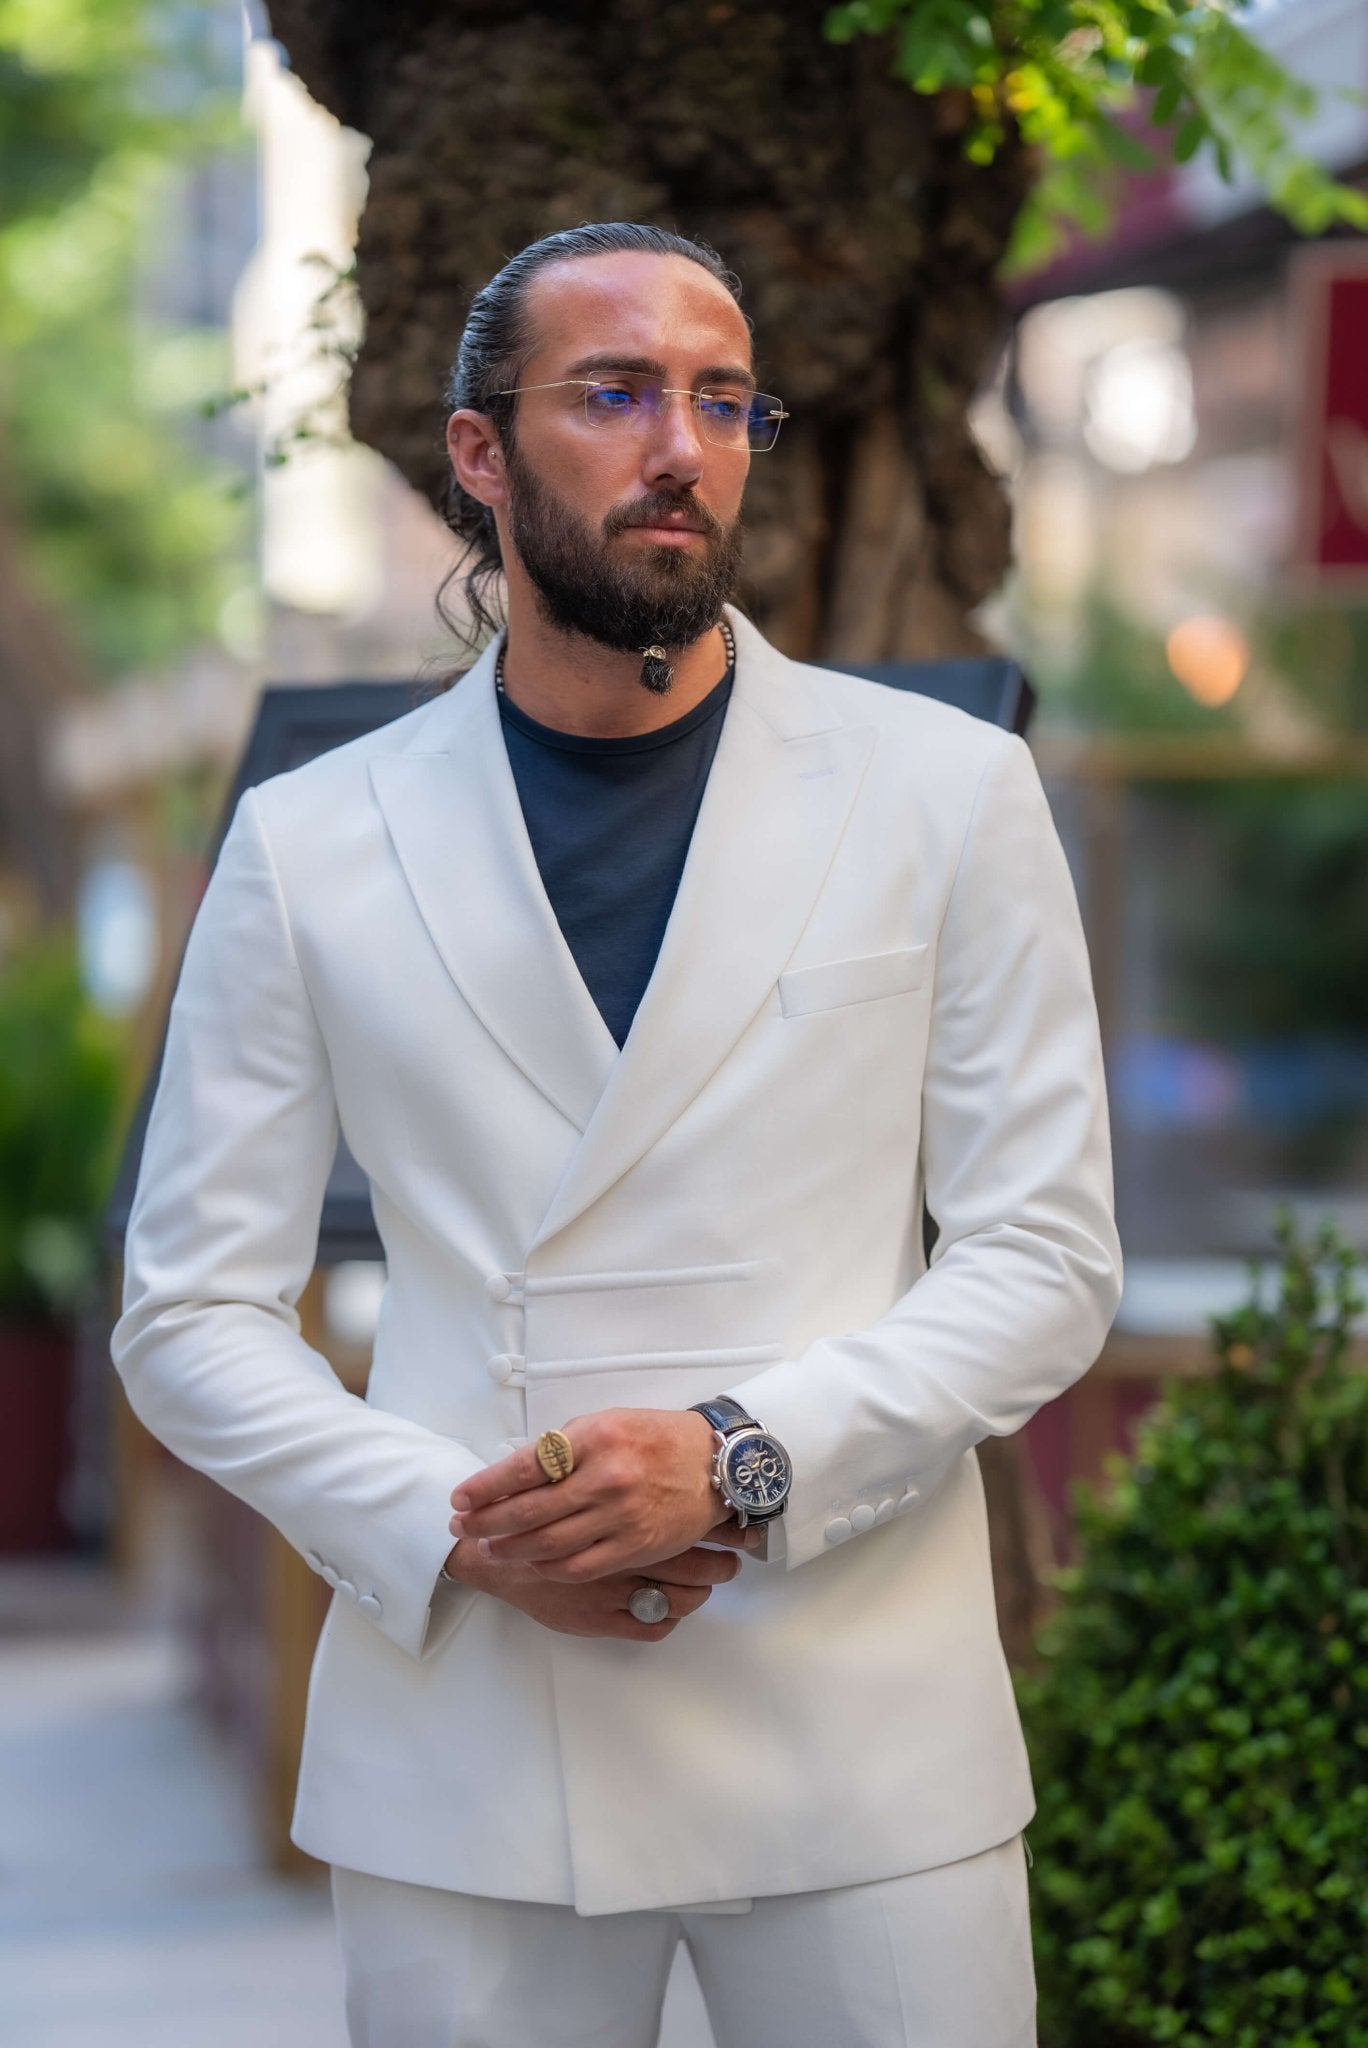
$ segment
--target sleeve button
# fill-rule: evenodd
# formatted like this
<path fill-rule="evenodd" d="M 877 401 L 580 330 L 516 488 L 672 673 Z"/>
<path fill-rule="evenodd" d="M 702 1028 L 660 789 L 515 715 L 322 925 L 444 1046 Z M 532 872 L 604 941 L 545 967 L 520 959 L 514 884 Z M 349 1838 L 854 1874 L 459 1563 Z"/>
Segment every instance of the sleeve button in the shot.
<path fill-rule="evenodd" d="M 379 1598 L 373 1593 L 366 1593 L 359 1597 L 357 1603 L 358 1611 L 372 1617 L 379 1616 L 382 1611 L 382 1604 Z"/>
<path fill-rule="evenodd" d="M 867 1504 L 863 1504 L 854 1509 L 850 1517 L 850 1526 L 855 1533 L 864 1533 L 874 1526 L 876 1515 L 875 1509 Z"/>
<path fill-rule="evenodd" d="M 490 1275 L 485 1281 L 485 1292 L 489 1300 L 496 1303 L 507 1301 L 513 1292 L 513 1284 L 507 1274 L 499 1272 Z"/>
<path fill-rule="evenodd" d="M 887 1498 L 880 1502 L 874 1517 L 876 1524 L 882 1525 L 894 1518 L 897 1512 L 897 1502 L 891 1498 Z"/>
<path fill-rule="evenodd" d="M 840 1544 L 852 1535 L 852 1522 L 841 1516 L 830 1521 L 826 1526 L 824 1534 L 827 1543 L 833 1545 Z"/>

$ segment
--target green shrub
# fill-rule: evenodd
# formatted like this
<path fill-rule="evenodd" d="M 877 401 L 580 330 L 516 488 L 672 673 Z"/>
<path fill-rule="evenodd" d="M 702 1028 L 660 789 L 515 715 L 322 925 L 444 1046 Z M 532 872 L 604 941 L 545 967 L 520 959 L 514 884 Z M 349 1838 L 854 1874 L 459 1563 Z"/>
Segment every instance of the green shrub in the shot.
<path fill-rule="evenodd" d="M 38 1318 L 60 1317 L 72 1310 L 94 1287 L 102 1256 L 101 1219 L 116 1168 L 124 1036 L 118 1025 L 95 1009 L 84 993 L 73 941 L 60 930 L 29 938 L 0 965 L 0 1312 Z"/>
<path fill-rule="evenodd" d="M 1230 1316 L 1211 1318 L 1216 1364 L 1211 1377 L 1165 1381 L 1161 1399 L 1140 1424 L 1133 1457 L 1108 1459 L 1109 1490 L 1074 1487 L 1080 1562 L 1056 1575 L 1061 1600 L 1037 1637 L 1038 1662 L 1017 1679 L 1039 1801 L 1029 1835 L 1043 2048 L 1209 2048 L 1368 2048 L 1368 1376 L 1346 1364 L 1350 1330 L 1365 1301 L 1353 1289 L 1356 1256 L 1328 1221 L 1306 1242 L 1283 1207 L 1273 1226 L 1282 1254 L 1275 1299 L 1264 1302 L 1264 1262 L 1251 1262 L 1252 1299 Z"/>

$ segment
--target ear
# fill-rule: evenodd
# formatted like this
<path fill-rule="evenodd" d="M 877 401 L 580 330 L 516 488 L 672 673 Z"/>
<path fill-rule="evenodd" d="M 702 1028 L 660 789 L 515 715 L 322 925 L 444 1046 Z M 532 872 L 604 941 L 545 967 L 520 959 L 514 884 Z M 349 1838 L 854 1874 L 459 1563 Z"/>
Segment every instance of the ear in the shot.
<path fill-rule="evenodd" d="M 484 414 L 468 407 L 452 412 L 446 426 L 446 444 L 455 477 L 464 490 L 478 502 L 487 506 L 503 505 L 506 498 L 506 478 L 503 451 L 493 422 Z"/>

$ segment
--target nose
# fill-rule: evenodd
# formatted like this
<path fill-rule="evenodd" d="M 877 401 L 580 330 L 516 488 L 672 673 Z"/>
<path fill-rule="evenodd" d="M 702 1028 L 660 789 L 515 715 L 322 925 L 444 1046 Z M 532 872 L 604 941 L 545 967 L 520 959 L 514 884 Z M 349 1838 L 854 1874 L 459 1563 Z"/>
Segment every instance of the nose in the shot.
<path fill-rule="evenodd" d="M 705 446 L 691 393 L 674 391 L 663 396 L 659 414 L 649 434 L 643 456 L 643 475 L 648 478 L 668 478 L 689 483 L 697 481 L 703 470 Z"/>

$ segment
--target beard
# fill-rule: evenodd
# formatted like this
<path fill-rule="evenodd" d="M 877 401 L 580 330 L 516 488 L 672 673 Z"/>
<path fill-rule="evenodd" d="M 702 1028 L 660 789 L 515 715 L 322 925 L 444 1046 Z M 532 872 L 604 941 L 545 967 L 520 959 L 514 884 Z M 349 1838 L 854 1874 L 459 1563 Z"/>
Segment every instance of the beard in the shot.
<path fill-rule="evenodd" d="M 541 615 L 550 626 L 620 652 L 640 653 L 651 644 L 677 649 L 693 643 L 718 623 L 724 603 L 732 600 L 739 572 L 742 542 L 740 520 L 725 526 L 689 492 L 656 492 L 608 512 L 597 535 L 576 509 L 553 492 L 512 447 L 506 450 L 509 497 L 509 532 L 531 582 Z M 704 530 L 705 547 L 660 545 L 614 554 L 611 543 L 627 526 L 651 523 L 678 509 L 686 511 Z"/>

